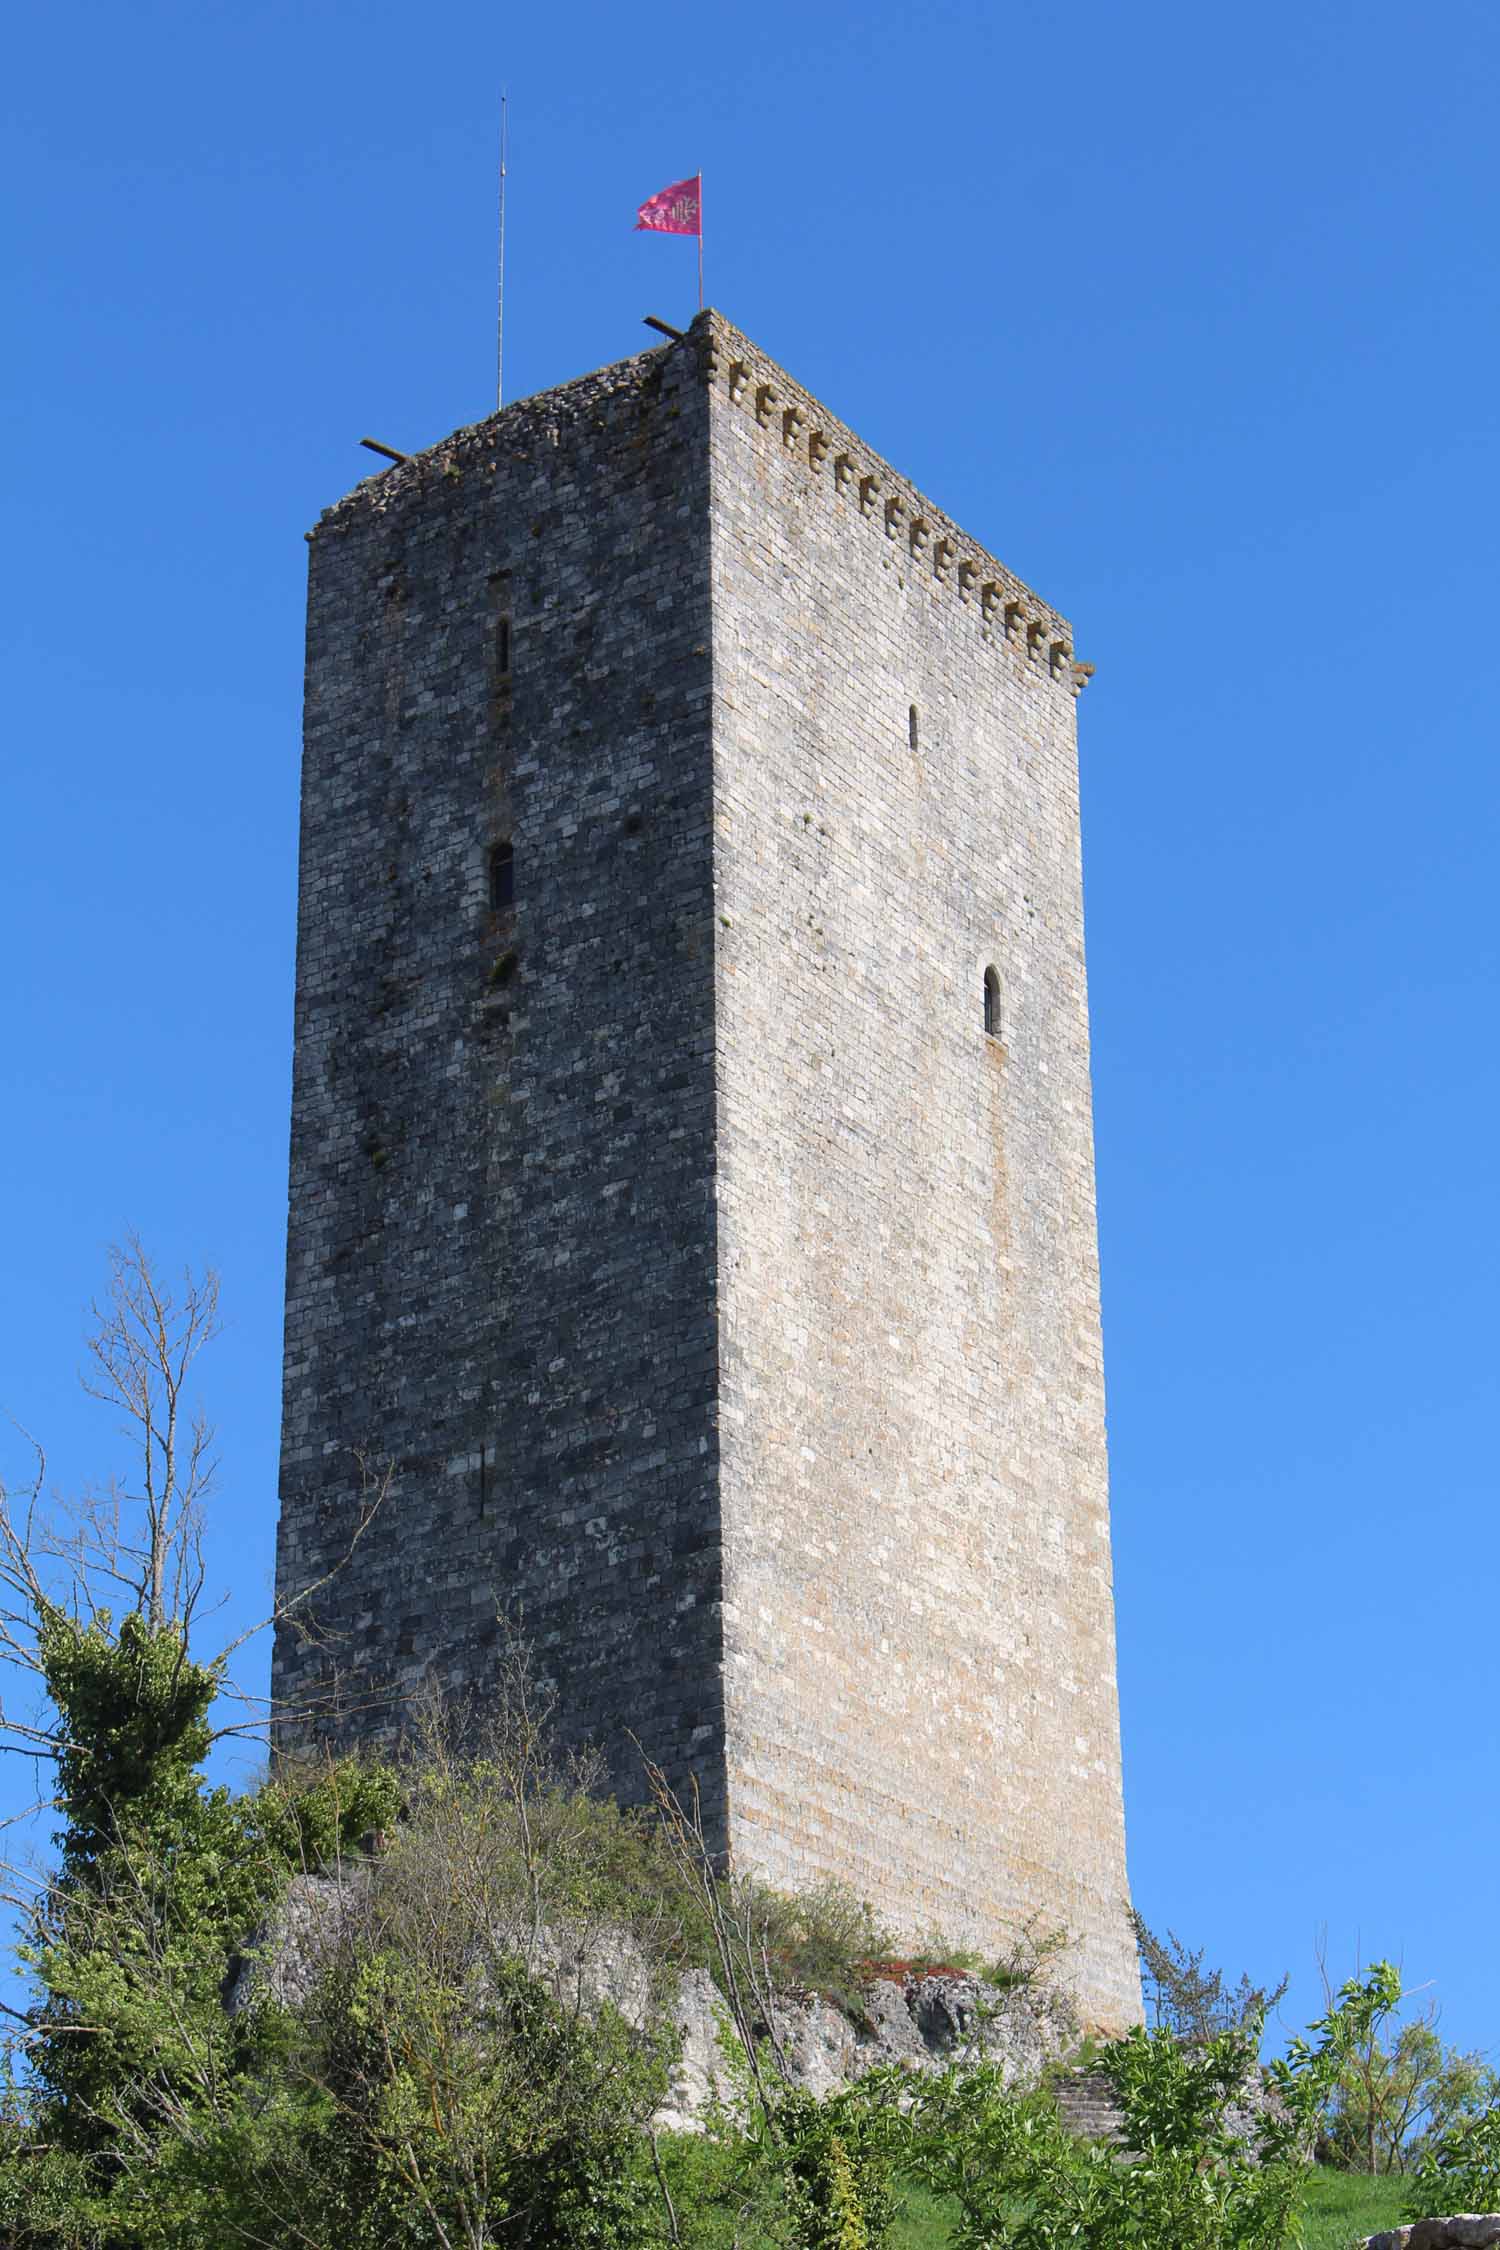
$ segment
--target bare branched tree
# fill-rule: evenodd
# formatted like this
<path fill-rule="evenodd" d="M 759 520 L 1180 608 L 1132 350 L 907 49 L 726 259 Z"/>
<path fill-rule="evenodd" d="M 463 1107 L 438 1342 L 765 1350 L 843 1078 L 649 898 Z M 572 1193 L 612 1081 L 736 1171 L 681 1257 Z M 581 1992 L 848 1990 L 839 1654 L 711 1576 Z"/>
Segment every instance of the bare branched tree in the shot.
<path fill-rule="evenodd" d="M 281 1620 L 300 1622 L 320 1589 L 342 1569 L 389 1492 L 390 1468 L 359 1457 L 361 1497 L 344 1550 L 314 1582 L 292 1591 L 242 1632 L 206 1653 L 196 1645 L 205 1619 L 204 1515 L 217 1472 L 213 1430 L 191 1390 L 198 1356 L 219 1332 L 219 1277 L 186 1271 L 176 1287 L 165 1284 L 133 1232 L 109 1252 L 109 1282 L 94 1304 L 82 1385 L 89 1396 L 117 1410 L 132 1448 L 133 1471 L 73 1498 L 49 1493 L 45 1451 L 20 1424 L 15 1425 L 33 1455 L 32 1474 L 18 1486 L 0 1481 L 0 1660 L 22 1678 L 19 1696 L 0 1696 L 0 1749 L 54 1762 L 70 1748 L 58 1711 L 48 1701 L 46 1645 L 64 1622 L 81 1634 L 116 1631 L 123 1616 L 138 1616 L 149 1636 L 175 1635 L 184 1665 L 191 1659 L 212 1671 L 237 1708 L 233 1723 L 215 1726 L 214 1738 L 263 1730 L 265 1710 L 246 1718 L 248 1699 L 229 1683 L 229 1661 L 252 1637 Z M 53 1802 L 45 1790 L 17 1821 Z"/>
<path fill-rule="evenodd" d="M 650 1797 L 657 1811 L 669 1857 L 685 1893 L 694 1900 L 709 1929 L 716 1970 L 715 1982 L 727 2006 L 734 2036 L 744 2058 L 761 2126 L 775 2138 L 778 2097 L 796 2082 L 784 2038 L 778 2004 L 781 1982 L 772 1959 L 769 1932 L 758 1887 L 737 1881 L 723 1872 L 706 1832 L 696 1778 L 691 1780 L 686 1802 L 661 1767 L 642 1752 Z"/>
<path fill-rule="evenodd" d="M 189 1403 L 186 1386 L 195 1359 L 220 1331 L 218 1274 L 209 1269 L 199 1281 L 187 1272 L 179 1299 L 159 1285 L 136 1235 L 110 1252 L 110 1282 L 104 1303 L 93 1302 L 94 1328 L 87 1342 L 89 1365 L 82 1382 L 87 1394 L 123 1412 L 139 1461 L 139 1490 L 110 1486 L 105 1504 L 88 1510 L 74 1568 L 85 1586 L 93 1570 L 105 1570 L 154 1632 L 173 1620 L 189 1624 L 203 1588 L 202 1508 L 214 1480 L 213 1434 L 201 1407 Z"/>

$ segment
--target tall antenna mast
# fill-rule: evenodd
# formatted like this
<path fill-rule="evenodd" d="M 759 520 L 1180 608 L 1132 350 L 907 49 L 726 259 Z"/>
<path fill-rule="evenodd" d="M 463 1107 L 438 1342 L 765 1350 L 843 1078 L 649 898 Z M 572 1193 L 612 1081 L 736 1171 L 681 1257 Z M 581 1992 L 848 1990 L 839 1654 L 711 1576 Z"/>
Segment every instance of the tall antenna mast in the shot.
<path fill-rule="evenodd" d="M 506 185 L 508 158 L 508 93 L 502 92 L 499 179 L 496 392 L 497 412 L 503 405 L 503 317 Z"/>

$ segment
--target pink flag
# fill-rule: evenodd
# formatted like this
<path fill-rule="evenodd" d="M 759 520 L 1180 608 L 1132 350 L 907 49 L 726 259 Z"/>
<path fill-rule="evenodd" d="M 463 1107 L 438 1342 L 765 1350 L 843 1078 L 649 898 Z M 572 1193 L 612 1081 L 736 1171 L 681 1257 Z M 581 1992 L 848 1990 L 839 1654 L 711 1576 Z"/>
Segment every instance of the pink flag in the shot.
<path fill-rule="evenodd" d="M 639 207 L 635 231 L 658 231 L 701 237 L 701 174 L 697 174 L 666 187 Z"/>

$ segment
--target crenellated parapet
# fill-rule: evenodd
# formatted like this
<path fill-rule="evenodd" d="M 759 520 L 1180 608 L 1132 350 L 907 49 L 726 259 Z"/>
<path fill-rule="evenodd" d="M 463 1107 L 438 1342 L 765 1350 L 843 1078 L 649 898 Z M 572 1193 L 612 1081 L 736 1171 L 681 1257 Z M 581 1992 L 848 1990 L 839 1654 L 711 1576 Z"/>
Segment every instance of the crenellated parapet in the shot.
<path fill-rule="evenodd" d="M 1095 668 L 1075 658 L 1069 623 L 817 401 L 716 310 L 707 309 L 681 338 L 514 405 L 371 476 L 324 514 L 311 538 L 344 529 L 355 519 L 401 507 L 438 484 L 454 500 L 465 479 L 588 449 L 610 414 L 671 412 L 674 395 L 694 375 L 744 417 L 768 456 L 824 493 L 872 543 L 878 539 L 906 572 L 972 613 L 980 640 L 1009 650 L 1028 671 L 1077 695 Z"/>
<path fill-rule="evenodd" d="M 771 458 L 824 492 L 867 537 L 899 556 L 902 568 L 971 612 L 981 641 L 1009 649 L 1029 671 L 1077 695 L 1095 669 L 1075 658 L 1070 624 L 828 411 L 717 311 L 703 311 L 684 336 L 514 405 L 376 473 L 323 513 L 310 539 L 347 529 L 354 521 L 417 502 L 436 485 L 456 502 L 465 480 L 588 450 L 611 414 L 671 412 L 682 383 L 696 377 L 743 415 Z"/>
<path fill-rule="evenodd" d="M 1076 696 L 1094 673 L 1094 666 L 1075 659 L 1070 624 L 819 403 L 720 314 L 711 309 L 699 315 L 684 340 L 696 350 L 701 378 L 764 435 L 766 453 L 800 472 L 872 540 L 881 539 L 900 556 L 901 566 L 971 611 L 982 641 L 1011 647 L 1020 662 Z"/>

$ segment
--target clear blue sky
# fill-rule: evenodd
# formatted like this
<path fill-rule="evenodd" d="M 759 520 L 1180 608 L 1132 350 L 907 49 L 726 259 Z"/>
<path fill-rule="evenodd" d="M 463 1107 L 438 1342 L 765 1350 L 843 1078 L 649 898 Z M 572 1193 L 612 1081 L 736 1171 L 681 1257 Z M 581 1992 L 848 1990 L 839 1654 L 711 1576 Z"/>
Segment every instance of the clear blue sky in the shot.
<path fill-rule="evenodd" d="M 641 315 L 692 313 L 693 245 L 630 231 L 637 200 L 703 166 L 710 298 L 1070 617 L 1098 676 L 1080 706 L 1123 1711 L 1133 1886 L 1147 1916 L 1315 2000 L 1314 1933 L 1326 1923 L 1333 1966 L 1392 1950 L 1440 1996 L 1451 2036 L 1500 2047 L 1494 1660 L 1496 1505 L 1494 1010 L 1497 12 L 1491 4 L 1082 4 L 1041 13 L 975 4 L 536 9 L 318 0 L 83 2 L 17 14 L 7 33 L 4 423 L 4 1268 L 0 1400 L 46 1437 L 67 1482 L 120 1460 L 108 1419 L 75 1389 L 83 1313 L 110 1237 L 134 1223 L 163 1259 L 217 1262 L 232 1325 L 206 1375 L 226 1458 L 213 1562 L 239 1620 L 265 1599 L 274 1529 L 305 527 L 370 467 L 360 435 L 415 448 L 486 412 L 492 395 L 496 98 L 512 93 L 507 388 L 519 396 L 641 347 Z"/>

